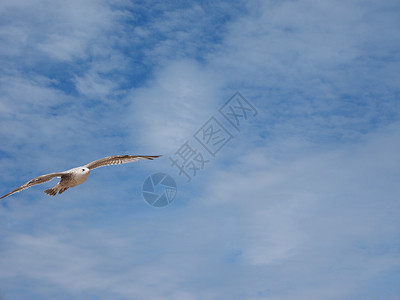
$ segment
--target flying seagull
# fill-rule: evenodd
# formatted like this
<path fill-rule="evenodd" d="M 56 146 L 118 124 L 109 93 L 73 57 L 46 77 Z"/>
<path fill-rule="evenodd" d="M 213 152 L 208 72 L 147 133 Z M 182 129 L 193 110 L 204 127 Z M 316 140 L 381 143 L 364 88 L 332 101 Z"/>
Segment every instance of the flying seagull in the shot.
<path fill-rule="evenodd" d="M 13 194 L 19 192 L 32 186 L 47 182 L 51 180 L 56 177 L 60 177 L 61 179 L 55 187 L 45 190 L 44 192 L 49 195 L 54 196 L 58 193 L 60 194 L 66 191 L 69 187 L 74 187 L 81 184 L 86 181 L 90 173 L 90 171 L 96 168 L 110 165 L 114 165 L 132 162 L 137 161 L 141 159 L 145 159 L 152 160 L 156 158 L 160 157 L 160 155 L 154 156 L 145 156 L 123 155 L 118 155 L 114 156 L 111 156 L 94 161 L 87 164 L 83 166 L 78 167 L 62 172 L 52 173 L 40 176 L 33 179 L 12 191 L 5 195 L 0 198 L 1 199 Z"/>

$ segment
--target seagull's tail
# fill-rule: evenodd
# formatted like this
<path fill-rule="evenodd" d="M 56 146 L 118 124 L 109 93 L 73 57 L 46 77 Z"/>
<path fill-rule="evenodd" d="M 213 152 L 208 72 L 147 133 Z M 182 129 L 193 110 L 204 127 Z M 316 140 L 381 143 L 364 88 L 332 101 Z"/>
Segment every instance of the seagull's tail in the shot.
<path fill-rule="evenodd" d="M 58 193 L 61 194 L 68 189 L 68 187 L 64 187 L 58 184 L 52 188 L 45 190 L 44 192 L 49 195 L 54 196 Z"/>

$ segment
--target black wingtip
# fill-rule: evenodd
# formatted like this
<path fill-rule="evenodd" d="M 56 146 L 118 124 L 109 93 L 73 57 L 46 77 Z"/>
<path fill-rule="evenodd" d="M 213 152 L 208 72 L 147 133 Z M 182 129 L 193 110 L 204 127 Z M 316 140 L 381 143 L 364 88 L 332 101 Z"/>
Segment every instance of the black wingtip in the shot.
<path fill-rule="evenodd" d="M 12 194 L 14 193 L 8 193 L 6 194 L 1 197 L 0 198 L 1 199 L 2 199 L 6 197 L 11 195 Z"/>
<path fill-rule="evenodd" d="M 150 160 L 153 160 L 154 158 L 158 158 L 162 156 L 163 155 L 157 155 L 155 156 L 147 156 L 146 158 Z"/>

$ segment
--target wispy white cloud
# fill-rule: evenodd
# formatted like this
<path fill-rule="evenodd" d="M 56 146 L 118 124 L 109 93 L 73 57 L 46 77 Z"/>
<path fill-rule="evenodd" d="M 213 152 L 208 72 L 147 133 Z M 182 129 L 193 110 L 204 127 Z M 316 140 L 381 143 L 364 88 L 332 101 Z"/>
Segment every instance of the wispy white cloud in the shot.
<path fill-rule="evenodd" d="M 269 166 L 266 162 L 254 160 L 250 165 L 254 165 L 255 171 L 249 173 L 242 171 L 243 165 L 240 161 L 211 180 L 210 195 L 207 202 L 211 205 L 211 199 L 223 206 L 237 206 L 237 211 L 243 212 L 240 219 L 245 242 L 241 243 L 243 259 L 259 265 L 266 264 L 280 271 L 279 276 L 286 278 L 289 286 L 297 292 L 293 294 L 282 291 L 273 282 L 276 275 L 265 276 L 266 286 L 271 287 L 270 295 L 274 294 L 274 287 L 278 292 L 277 299 L 286 298 L 305 297 L 318 299 L 322 295 L 327 298 L 348 297 L 353 294 L 363 293 L 371 281 L 385 274 L 393 272 L 399 267 L 398 246 L 388 247 L 396 233 L 397 222 L 396 212 L 392 210 L 399 205 L 395 196 L 397 188 L 395 170 L 399 163 L 397 152 L 399 147 L 398 141 L 399 129 L 398 124 L 370 136 L 361 144 L 352 144 L 324 154 L 314 154 L 308 158 L 296 159 L 295 163 L 287 163 L 284 158 L 279 165 Z M 253 155 L 250 150 L 247 157 L 242 158 L 248 162 Z M 310 285 L 314 291 L 320 290 L 316 295 L 309 291 Z M 352 281 L 351 287 L 345 282 Z"/>
<path fill-rule="evenodd" d="M 10 229 L 22 227 L 8 222 L 15 220 L 22 222 L 33 221 L 42 215 L 41 222 L 34 222 L 33 233 L 6 233 L 1 262 L 4 267 L 1 275 L 8 285 L 12 286 L 10 278 L 17 278 L 21 281 L 34 281 L 50 289 L 34 291 L 38 297 L 61 290 L 67 298 L 103 293 L 108 297 L 161 299 L 166 297 L 215 298 L 222 294 L 238 297 L 255 298 L 261 294 L 275 299 L 292 298 L 296 295 L 313 299 L 326 298 L 350 298 L 354 295 L 379 295 L 384 292 L 384 286 L 375 286 L 373 291 L 366 287 L 376 278 L 395 271 L 399 266 L 398 249 L 386 246 L 398 235 L 397 200 L 395 196 L 397 188 L 398 142 L 392 138 L 400 133 L 397 125 L 390 134 L 383 132 L 369 136 L 363 145 L 355 144 L 288 163 L 284 161 L 261 174 L 244 172 L 239 161 L 227 170 L 218 172 L 210 178 L 211 188 L 205 187 L 205 195 L 198 197 L 184 208 L 173 207 L 166 211 L 148 210 L 139 214 L 126 210 L 126 206 L 112 206 L 106 211 L 101 211 L 102 203 L 88 216 L 87 205 L 91 206 L 90 200 L 72 200 L 76 205 L 74 211 L 63 201 L 47 200 L 25 209 L 22 204 L 13 204 L 10 211 L 2 213 Z M 267 167 L 258 165 L 260 172 Z M 87 230 L 77 232 L 80 227 Z M 57 218 L 63 222 L 54 223 Z"/>
<path fill-rule="evenodd" d="M 210 71 L 205 70 L 203 66 L 192 60 L 182 60 L 178 61 L 174 61 L 161 69 L 156 78 L 149 82 L 147 86 L 139 89 L 134 89 L 127 97 L 132 103 L 130 109 L 128 119 L 134 138 L 133 142 L 151 149 L 160 149 L 157 151 L 162 151 L 172 153 L 178 146 L 195 133 L 195 130 L 204 123 L 212 111 L 216 109 L 217 98 L 219 94 L 218 90 L 221 80 L 218 75 Z"/>
<path fill-rule="evenodd" d="M 2 1 L 1 9 L 3 16 L 7 16 L 3 22 L 7 21 L 7 26 L 4 32 L 5 36 L 10 43 L 3 44 L 3 48 L 6 49 L 7 53 L 16 54 L 21 53 L 21 49 L 25 52 L 29 51 L 31 57 L 46 55 L 48 58 L 57 60 L 70 61 L 87 57 L 88 53 L 88 49 L 93 42 L 107 30 L 112 30 L 114 26 L 114 19 L 122 16 L 118 10 L 112 12 L 104 1 L 90 1 L 83 1 L 57 2 L 51 1 L 26 1 L 17 3 L 14 1 Z M 10 28 L 15 34 L 12 35 L 8 34 Z M 14 44 L 15 48 L 11 48 Z"/>

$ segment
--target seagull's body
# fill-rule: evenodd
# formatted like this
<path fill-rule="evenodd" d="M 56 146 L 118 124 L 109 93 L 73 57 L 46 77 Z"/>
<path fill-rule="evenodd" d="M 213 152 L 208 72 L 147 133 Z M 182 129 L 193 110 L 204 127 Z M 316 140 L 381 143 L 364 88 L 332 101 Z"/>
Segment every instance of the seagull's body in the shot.
<path fill-rule="evenodd" d="M 78 167 L 62 172 L 52 173 L 40 176 L 33 179 L 21 186 L 0 198 L 1 199 L 35 185 L 50 181 L 51 180 L 56 177 L 61 177 L 60 181 L 54 187 L 44 191 L 47 194 L 54 196 L 58 193 L 59 195 L 69 188 L 74 187 L 81 184 L 86 181 L 90 173 L 90 170 L 100 167 L 105 166 L 125 163 L 132 162 L 142 159 L 147 159 L 152 160 L 160 156 L 144 156 L 122 155 L 117 155 L 104 158 L 94 161 L 83 166 Z"/>
<path fill-rule="evenodd" d="M 68 188 L 76 186 L 81 184 L 86 181 L 90 173 L 90 169 L 86 167 L 83 166 L 81 167 L 74 168 L 64 172 L 65 174 L 60 175 L 61 179 L 60 181 L 57 185 L 50 189 L 43 191 L 51 196 L 55 196 L 58 192 L 60 194 L 67 190 Z"/>

